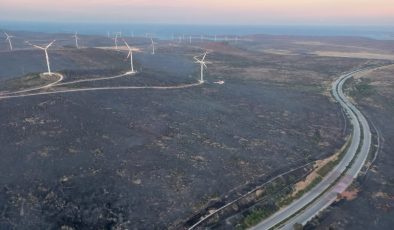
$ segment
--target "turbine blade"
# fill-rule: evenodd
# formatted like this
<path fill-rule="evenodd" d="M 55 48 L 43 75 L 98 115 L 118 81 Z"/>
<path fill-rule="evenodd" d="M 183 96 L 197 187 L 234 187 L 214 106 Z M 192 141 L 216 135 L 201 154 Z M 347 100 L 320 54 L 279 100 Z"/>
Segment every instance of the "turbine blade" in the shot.
<path fill-rule="evenodd" d="M 123 39 L 124 42 L 128 49 L 130 50 L 130 47 L 127 42 Z"/>
<path fill-rule="evenodd" d="M 131 55 L 132 53 L 132 50 L 130 50 L 127 56 L 128 59 Z"/>
<path fill-rule="evenodd" d="M 34 47 L 40 49 L 45 50 L 45 48 L 35 45 L 30 44 Z"/>
<path fill-rule="evenodd" d="M 45 48 L 40 46 L 35 45 L 31 43 L 29 42 L 31 41 L 25 41 L 25 43 L 39 49 L 44 50 L 45 50 Z"/>
<path fill-rule="evenodd" d="M 53 43 L 57 40 L 53 40 L 51 43 L 46 46 L 46 50 L 47 49 L 51 46 L 53 45 Z"/>
<path fill-rule="evenodd" d="M 205 52 L 204 57 L 203 55 L 202 61 L 204 61 L 207 54 L 207 52 Z"/>

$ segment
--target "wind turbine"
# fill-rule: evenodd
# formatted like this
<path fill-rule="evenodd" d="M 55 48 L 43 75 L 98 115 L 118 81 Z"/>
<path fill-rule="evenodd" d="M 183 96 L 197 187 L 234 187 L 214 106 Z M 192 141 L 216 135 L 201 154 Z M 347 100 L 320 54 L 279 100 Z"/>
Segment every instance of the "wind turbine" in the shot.
<path fill-rule="evenodd" d="M 154 42 L 152 37 L 151 36 L 151 41 L 152 51 L 152 55 L 155 55 L 155 44 L 156 44 L 158 43 Z"/>
<path fill-rule="evenodd" d="M 49 47 L 51 47 L 56 40 L 54 40 L 45 47 L 43 47 L 31 44 L 30 42 L 26 42 L 30 45 L 34 47 L 39 49 L 44 50 L 47 64 L 48 72 L 43 74 L 51 75 L 51 72 L 49 58 L 48 53 L 47 51 Z"/>
<path fill-rule="evenodd" d="M 76 48 L 79 49 L 78 41 L 79 39 L 78 34 L 76 31 L 74 36 L 73 36 L 75 39 Z"/>
<path fill-rule="evenodd" d="M 192 36 L 189 36 L 189 44 L 192 44 Z"/>
<path fill-rule="evenodd" d="M 207 65 L 205 64 L 210 64 L 210 62 L 206 62 L 205 60 L 206 56 L 208 53 L 206 52 L 204 53 L 202 59 L 200 60 L 199 61 L 198 57 L 203 55 L 196 56 L 193 58 L 195 59 L 195 63 L 196 63 L 200 64 L 201 68 L 201 74 L 199 82 L 202 83 L 204 83 L 204 68 L 207 68 Z"/>
<path fill-rule="evenodd" d="M 113 38 L 116 48 L 117 51 L 118 49 L 118 33 L 116 33 L 115 38 Z"/>
<path fill-rule="evenodd" d="M 133 56 L 133 51 L 132 49 L 125 40 L 123 40 L 129 51 L 127 58 L 129 58 L 130 56 L 131 70 L 131 71 L 127 73 L 129 73 L 133 74 L 137 72 L 134 71 Z"/>
<path fill-rule="evenodd" d="M 9 43 L 10 50 L 12 51 L 13 49 L 11 38 L 15 37 L 8 34 L 5 32 L 4 33 L 6 37 L 6 41 L 10 42 Z"/>

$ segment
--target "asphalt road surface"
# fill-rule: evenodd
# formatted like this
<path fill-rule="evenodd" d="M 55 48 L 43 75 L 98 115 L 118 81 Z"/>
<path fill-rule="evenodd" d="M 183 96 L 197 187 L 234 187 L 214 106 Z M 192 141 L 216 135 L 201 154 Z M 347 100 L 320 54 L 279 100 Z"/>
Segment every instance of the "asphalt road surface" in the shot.
<path fill-rule="evenodd" d="M 342 88 L 344 84 L 354 73 L 363 71 L 362 69 L 342 76 L 334 82 L 332 91 L 335 98 L 342 107 L 348 116 L 353 126 L 352 139 L 349 147 L 341 162 L 316 186 L 300 198 L 251 229 L 270 229 L 274 227 L 285 229 L 292 229 L 295 223 L 305 224 L 322 210 L 330 205 L 337 198 L 337 194 L 343 192 L 352 182 L 357 176 L 364 164 L 369 153 L 371 142 L 371 132 L 367 121 L 360 111 L 347 99 L 343 92 Z M 89 79 L 66 83 L 60 83 L 63 79 L 63 75 L 59 75 L 59 80 L 46 86 L 20 91 L 0 95 L 0 99 L 8 99 L 44 95 L 90 91 L 113 90 L 148 89 L 159 89 L 159 90 L 188 88 L 197 86 L 203 83 L 196 83 L 171 86 L 141 86 L 105 87 L 85 88 L 71 89 L 30 93 L 25 92 L 37 91 L 43 89 L 47 89 L 53 86 L 71 84 L 88 81 L 105 80 L 122 77 L 126 75 L 121 75 L 97 79 Z M 347 167 L 351 164 L 350 168 Z"/>
<path fill-rule="evenodd" d="M 260 223 L 251 229 L 269 229 L 273 228 L 286 229 L 292 229 L 295 223 L 305 224 L 320 212 L 334 202 L 337 197 L 338 193 L 345 191 L 347 187 L 351 185 L 353 179 L 357 177 L 368 156 L 371 144 L 371 132 L 367 121 L 360 111 L 350 102 L 344 94 L 342 89 L 345 82 L 352 77 L 354 73 L 363 71 L 363 69 L 342 76 L 333 83 L 332 90 L 333 95 L 340 104 L 348 116 L 353 126 L 352 139 L 349 147 L 345 155 L 341 161 L 331 172 L 326 175 L 321 182 L 300 198 Z"/>

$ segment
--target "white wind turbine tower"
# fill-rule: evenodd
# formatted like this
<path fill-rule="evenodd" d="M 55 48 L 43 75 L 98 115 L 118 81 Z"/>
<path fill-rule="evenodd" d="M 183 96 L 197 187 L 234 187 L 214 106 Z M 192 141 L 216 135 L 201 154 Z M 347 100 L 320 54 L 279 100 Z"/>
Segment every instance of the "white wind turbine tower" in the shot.
<path fill-rule="evenodd" d="M 192 44 L 192 36 L 189 36 L 189 44 Z"/>
<path fill-rule="evenodd" d="M 118 49 L 118 33 L 116 33 L 115 38 L 113 38 L 115 45 L 117 51 Z"/>
<path fill-rule="evenodd" d="M 75 35 L 72 37 L 75 38 L 75 44 L 77 49 L 79 49 L 78 39 L 79 40 L 78 34 L 79 33 L 75 32 Z"/>
<path fill-rule="evenodd" d="M 132 49 L 125 40 L 123 40 L 129 51 L 127 58 L 129 58 L 130 56 L 131 70 L 131 71 L 127 73 L 133 74 L 137 72 L 134 71 L 133 56 L 133 51 Z"/>
<path fill-rule="evenodd" d="M 151 36 L 151 41 L 152 51 L 152 55 L 155 55 L 155 44 L 156 44 L 158 43 L 154 42 L 152 37 Z"/>
<path fill-rule="evenodd" d="M 4 32 L 4 33 L 6 37 L 6 41 L 10 42 L 9 43 L 10 50 L 12 51 L 13 49 L 11 38 L 15 37 L 13 36 L 12 36 Z"/>
<path fill-rule="evenodd" d="M 51 75 L 51 72 L 49 58 L 48 53 L 47 51 L 49 47 L 51 47 L 56 40 L 54 40 L 45 47 L 43 47 L 31 44 L 30 42 L 26 42 L 36 48 L 43 50 L 44 50 L 47 64 L 48 72 L 43 74 Z"/>
<path fill-rule="evenodd" d="M 210 64 L 210 62 L 206 62 L 205 60 L 207 53 L 206 51 L 203 55 L 202 59 L 200 60 L 197 58 L 202 55 L 196 56 L 194 57 L 195 61 L 195 63 L 196 63 L 200 64 L 201 68 L 201 73 L 199 82 L 202 83 L 204 83 L 204 68 L 207 68 L 207 65 L 205 64 Z"/>

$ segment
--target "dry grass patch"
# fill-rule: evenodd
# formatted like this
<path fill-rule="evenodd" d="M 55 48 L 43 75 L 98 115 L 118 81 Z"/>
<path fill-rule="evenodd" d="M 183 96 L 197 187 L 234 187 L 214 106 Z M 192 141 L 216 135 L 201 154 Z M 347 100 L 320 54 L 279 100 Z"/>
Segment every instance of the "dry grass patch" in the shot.
<path fill-rule="evenodd" d="M 345 151 L 348 144 L 350 140 L 350 137 L 347 137 L 347 141 L 345 145 L 338 151 L 333 155 L 325 159 L 316 161 L 315 166 L 314 164 L 314 169 L 305 179 L 305 180 L 299 182 L 294 186 L 294 190 L 291 196 L 295 196 L 298 193 L 304 190 L 314 181 L 319 177 L 321 177 L 320 172 L 321 174 L 321 169 L 333 162 L 337 161 L 342 153 Z"/>
<path fill-rule="evenodd" d="M 337 57 L 354 58 L 373 59 L 393 60 L 394 60 L 394 55 L 390 54 L 375 53 L 367 52 L 349 52 L 331 51 L 316 51 L 311 53 L 319 56 L 332 57 Z"/>
<path fill-rule="evenodd" d="M 336 200 L 346 199 L 344 200 L 351 201 L 357 198 L 358 194 L 360 190 L 356 188 L 352 188 L 354 189 L 349 189 L 345 191 L 338 195 L 338 199 Z"/>

